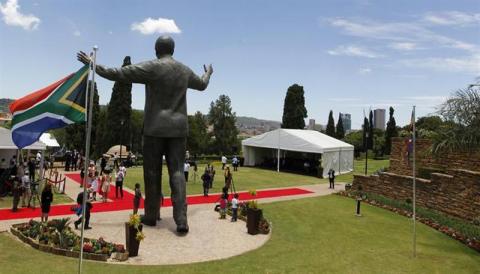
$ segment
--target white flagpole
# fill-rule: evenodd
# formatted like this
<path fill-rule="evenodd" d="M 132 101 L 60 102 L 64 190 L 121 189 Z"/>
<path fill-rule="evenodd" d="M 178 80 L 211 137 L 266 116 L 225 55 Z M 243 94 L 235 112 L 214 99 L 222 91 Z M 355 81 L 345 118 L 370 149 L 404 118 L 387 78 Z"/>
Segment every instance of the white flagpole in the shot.
<path fill-rule="evenodd" d="M 416 169 L 416 154 L 415 156 L 416 150 L 416 140 L 415 121 L 416 117 L 415 116 L 415 106 L 413 106 L 412 121 L 412 127 L 413 135 L 412 140 L 413 144 L 413 152 L 412 150 L 413 158 L 412 172 L 413 174 L 413 197 L 412 201 L 413 207 L 413 217 L 412 215 L 413 221 L 413 256 L 415 259 L 416 255 Z"/>
<path fill-rule="evenodd" d="M 88 175 L 88 167 L 90 159 L 90 150 L 91 132 L 93 116 L 92 114 L 93 108 L 93 103 L 95 84 L 96 57 L 96 55 L 98 48 L 97 46 L 93 46 L 93 58 L 91 58 L 91 62 L 89 65 L 92 72 L 91 81 L 89 84 L 87 79 L 86 97 L 89 96 L 87 108 L 88 105 L 88 110 L 86 114 L 87 120 L 86 146 L 85 154 L 84 171 L 83 192 L 82 212 L 81 233 L 80 251 L 78 273 L 81 274 L 82 272 L 83 256 L 84 234 L 85 225 L 86 199 L 87 201 L 86 179 Z"/>

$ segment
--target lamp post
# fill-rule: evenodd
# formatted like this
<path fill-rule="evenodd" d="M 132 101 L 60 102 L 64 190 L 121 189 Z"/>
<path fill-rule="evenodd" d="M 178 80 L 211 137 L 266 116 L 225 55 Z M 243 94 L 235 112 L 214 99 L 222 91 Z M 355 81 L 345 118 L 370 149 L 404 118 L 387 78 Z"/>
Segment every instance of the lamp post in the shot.
<path fill-rule="evenodd" d="M 365 151 L 365 175 L 367 175 L 368 171 L 367 173 L 368 167 L 368 142 L 369 134 L 367 130 L 365 133 L 365 139 L 364 143 Z"/>
<path fill-rule="evenodd" d="M 124 124 L 125 120 L 123 119 L 120 120 L 121 127 L 120 132 L 121 132 L 120 135 L 120 156 L 119 160 L 120 162 L 118 163 L 119 167 L 122 162 L 122 146 L 123 138 L 124 130 L 123 132 L 124 126 Z"/>

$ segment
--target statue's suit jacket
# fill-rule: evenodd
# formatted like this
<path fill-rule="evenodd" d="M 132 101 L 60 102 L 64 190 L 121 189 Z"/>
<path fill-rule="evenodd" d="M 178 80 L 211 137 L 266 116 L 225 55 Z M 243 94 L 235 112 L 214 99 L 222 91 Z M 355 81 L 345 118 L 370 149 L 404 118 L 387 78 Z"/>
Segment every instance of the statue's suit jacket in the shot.
<path fill-rule="evenodd" d="M 186 96 L 186 92 L 188 88 L 199 90 L 205 90 L 208 85 L 210 75 L 206 73 L 201 78 L 194 73 L 191 69 L 169 56 L 164 56 L 158 59 L 130 65 L 119 68 L 108 68 L 98 64 L 95 71 L 101 76 L 109 80 L 145 84 L 146 94 L 145 102 L 144 131 L 145 136 L 174 138 L 181 137 L 186 137 L 188 133 L 188 126 Z"/>

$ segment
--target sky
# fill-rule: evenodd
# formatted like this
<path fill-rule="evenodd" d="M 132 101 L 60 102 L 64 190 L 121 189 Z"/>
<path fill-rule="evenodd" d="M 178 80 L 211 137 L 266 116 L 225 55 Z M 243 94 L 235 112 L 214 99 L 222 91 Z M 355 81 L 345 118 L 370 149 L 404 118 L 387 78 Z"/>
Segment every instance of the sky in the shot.
<path fill-rule="evenodd" d="M 174 58 L 185 64 L 198 74 L 203 73 L 203 64 L 213 64 L 214 72 L 206 92 L 189 91 L 187 96 L 188 112 L 208 112 L 210 103 L 224 93 L 231 98 L 233 111 L 238 115 L 281 121 L 285 95 L 289 86 L 296 83 L 304 87 L 308 119 L 315 119 L 317 123 L 326 124 L 329 111 L 333 110 L 336 122 L 339 112 L 352 114 L 352 128 L 360 128 L 365 113 L 372 109 L 394 107 L 397 124 L 408 124 L 413 104 L 417 106 L 417 116 L 433 114 L 436 107 L 453 92 L 478 81 L 480 73 L 480 0 L 379 1 L 361 0 L 302 1 L 296 0 L 220 1 L 214 0 L 192 1 L 125 1 L 0 0 L 0 98 L 18 98 L 44 87 L 79 69 L 81 65 L 75 58 L 77 50 L 90 51 L 94 45 L 98 46 L 97 63 L 108 66 L 121 66 L 124 56 L 129 55 L 134 63 L 155 58 L 154 44 L 157 37 L 165 34 L 173 36 L 176 43 Z M 113 82 L 97 77 L 101 105 L 110 101 Z M 145 103 L 144 86 L 133 84 L 132 108 L 142 109 Z"/>

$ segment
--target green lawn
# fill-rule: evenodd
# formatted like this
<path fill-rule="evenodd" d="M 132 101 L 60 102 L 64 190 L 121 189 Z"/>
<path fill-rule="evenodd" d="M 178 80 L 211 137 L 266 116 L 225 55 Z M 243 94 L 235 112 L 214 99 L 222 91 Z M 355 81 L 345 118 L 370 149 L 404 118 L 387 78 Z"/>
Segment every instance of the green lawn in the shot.
<path fill-rule="evenodd" d="M 248 167 L 240 167 L 238 172 L 233 172 L 233 179 L 237 191 L 282 187 L 288 187 L 313 184 L 324 183 L 328 182 L 328 179 L 320 179 L 315 177 L 283 172 L 278 173 L 277 171 Z M 125 186 L 133 190 L 135 183 L 140 183 L 143 189 L 143 167 L 128 168 L 125 180 Z M 193 174 L 193 169 L 191 169 L 189 182 L 187 184 L 187 194 L 199 194 L 203 193 L 202 183 L 200 177 L 206 165 L 199 165 L 197 177 L 194 183 Z M 364 174 L 364 161 L 354 161 L 354 172 L 338 176 L 336 182 L 352 182 L 353 178 L 353 174 Z M 211 193 L 220 192 L 224 184 L 224 178 L 220 163 L 214 163 L 216 170 L 215 179 Z M 369 160 L 368 165 L 368 172 L 372 173 L 383 167 L 389 167 L 389 160 Z M 169 196 L 168 177 L 167 167 L 163 166 L 162 183 L 165 196 Z"/>
<path fill-rule="evenodd" d="M 232 258 L 216 261 L 192 264 L 171 266 L 136 266 L 86 262 L 84 273 L 268 273 L 449 273 L 477 273 L 480 268 L 480 254 L 452 239 L 422 224 L 418 224 L 417 229 L 418 235 L 417 258 L 412 258 L 411 231 L 411 220 L 388 211 L 367 205 L 362 205 L 363 217 L 354 217 L 354 200 L 334 195 L 328 196 L 281 202 L 262 205 L 266 216 L 273 222 L 272 238 L 261 248 Z M 44 253 L 27 246 L 5 235 L 0 234 L 0 261 L 2 265 L 0 273 L 32 273 L 33 269 L 51 274 L 60 273 L 75 273 L 77 266 L 77 260 Z"/>
<path fill-rule="evenodd" d="M 53 204 L 58 204 L 71 203 L 74 201 L 66 195 L 64 194 L 58 194 L 54 192 Z M 0 198 L 0 208 L 12 208 L 13 204 L 13 197 L 9 196 L 8 197 L 4 197 Z M 36 202 L 36 206 L 38 207 L 39 206 L 39 202 Z M 19 205 L 20 207 L 21 205 L 21 199 Z M 41 194 L 42 193 L 39 193 L 39 197 Z"/>

